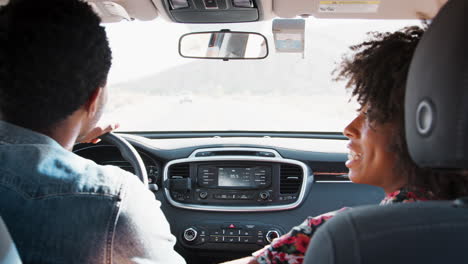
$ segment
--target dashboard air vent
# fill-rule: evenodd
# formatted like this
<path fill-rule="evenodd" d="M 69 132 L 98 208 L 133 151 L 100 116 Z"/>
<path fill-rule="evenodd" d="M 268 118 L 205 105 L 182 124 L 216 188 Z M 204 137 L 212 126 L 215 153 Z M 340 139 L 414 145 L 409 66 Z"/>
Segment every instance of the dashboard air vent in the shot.
<path fill-rule="evenodd" d="M 283 164 L 281 165 L 280 174 L 280 193 L 283 194 L 293 194 L 298 193 L 301 187 L 303 179 L 303 171 L 301 167 L 296 165 L 287 164 Z"/>
<path fill-rule="evenodd" d="M 190 168 L 189 163 L 182 163 L 178 164 L 175 164 L 169 167 L 169 179 L 176 179 L 189 178 L 190 176 Z"/>

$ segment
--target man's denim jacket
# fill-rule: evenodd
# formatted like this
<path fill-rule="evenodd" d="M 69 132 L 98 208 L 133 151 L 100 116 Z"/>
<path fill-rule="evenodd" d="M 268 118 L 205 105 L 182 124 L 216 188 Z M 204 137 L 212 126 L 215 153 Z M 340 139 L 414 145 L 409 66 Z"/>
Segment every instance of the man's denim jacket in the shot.
<path fill-rule="evenodd" d="M 90 160 L 84 159 L 63 148 L 54 140 L 44 135 L 0 121 L 0 216 L 4 219 L 24 263 L 107 263 L 185 263 L 184 259 L 174 251 L 175 238 L 170 232 L 170 227 L 160 208 L 160 202 L 155 199 L 153 194 L 140 182 L 136 176 L 113 166 L 100 166 Z"/>

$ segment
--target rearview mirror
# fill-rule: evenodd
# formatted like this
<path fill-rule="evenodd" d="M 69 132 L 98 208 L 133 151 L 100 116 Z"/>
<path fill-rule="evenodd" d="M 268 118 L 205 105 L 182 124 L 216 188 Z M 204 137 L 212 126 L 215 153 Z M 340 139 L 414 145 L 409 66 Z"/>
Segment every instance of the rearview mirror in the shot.
<path fill-rule="evenodd" d="M 267 39 L 262 35 L 258 33 L 248 32 L 232 32 L 228 30 L 221 30 L 223 31 L 203 32 L 189 33 L 182 36 L 179 41 L 179 52 L 182 57 L 188 58 L 217 59 L 229 60 L 234 59 L 265 59 L 268 55 L 268 46 Z"/>

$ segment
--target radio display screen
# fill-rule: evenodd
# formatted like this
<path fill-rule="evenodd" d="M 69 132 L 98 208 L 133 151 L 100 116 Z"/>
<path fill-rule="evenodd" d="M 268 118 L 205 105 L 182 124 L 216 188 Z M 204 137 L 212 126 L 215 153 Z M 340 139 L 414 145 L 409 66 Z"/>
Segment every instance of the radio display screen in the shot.
<path fill-rule="evenodd" d="M 255 180 L 255 176 L 254 171 L 250 168 L 229 168 L 220 167 L 218 170 L 218 187 L 256 187 Z"/>

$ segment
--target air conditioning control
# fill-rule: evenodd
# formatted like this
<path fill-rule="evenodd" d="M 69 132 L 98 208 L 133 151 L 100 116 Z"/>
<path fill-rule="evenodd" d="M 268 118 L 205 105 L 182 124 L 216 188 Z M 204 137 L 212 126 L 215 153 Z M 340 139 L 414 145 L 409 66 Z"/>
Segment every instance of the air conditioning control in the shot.
<path fill-rule="evenodd" d="M 198 232 L 193 228 L 188 228 L 184 231 L 183 236 L 184 240 L 188 242 L 192 242 L 196 240 L 198 235 Z"/>
<path fill-rule="evenodd" d="M 270 243 L 276 238 L 280 237 L 280 232 L 276 230 L 270 230 L 266 233 L 265 240 L 269 243 Z"/>
<path fill-rule="evenodd" d="M 273 225 L 257 222 L 229 222 L 207 221 L 205 222 L 201 222 L 188 226 L 181 230 L 179 236 L 181 244 L 188 248 L 220 249 L 224 248 L 225 250 L 227 244 L 242 244 L 250 250 L 258 249 L 258 246 L 264 246 L 268 244 L 274 239 L 280 236 L 283 232 L 281 228 Z"/>
<path fill-rule="evenodd" d="M 259 195 L 260 199 L 265 200 L 267 200 L 270 196 L 271 195 L 267 192 L 261 192 Z"/>

